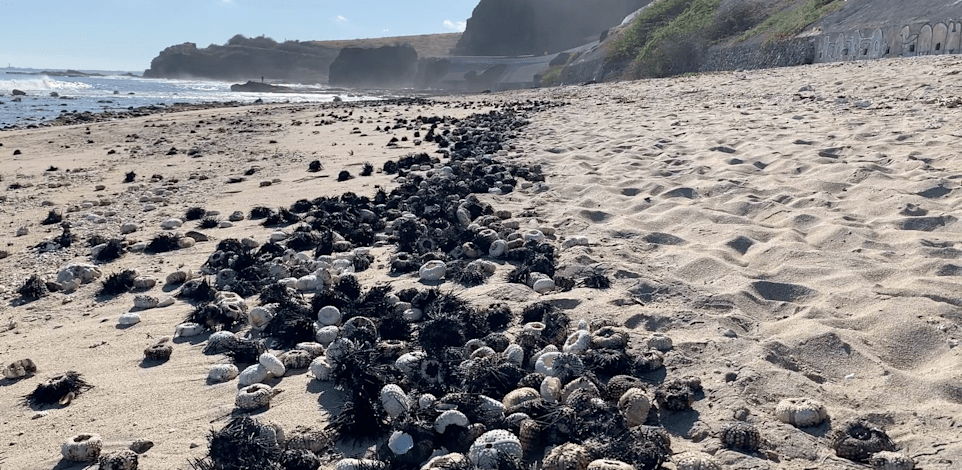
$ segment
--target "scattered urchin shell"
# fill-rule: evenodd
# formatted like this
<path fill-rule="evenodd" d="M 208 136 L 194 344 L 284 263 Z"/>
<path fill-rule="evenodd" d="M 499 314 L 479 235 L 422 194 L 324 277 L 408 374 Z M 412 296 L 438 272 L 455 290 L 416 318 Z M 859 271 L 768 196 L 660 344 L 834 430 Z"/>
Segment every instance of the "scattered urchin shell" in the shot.
<path fill-rule="evenodd" d="M 276 356 L 270 353 L 265 352 L 260 355 L 258 359 L 259 364 L 263 366 L 269 373 L 275 377 L 280 377 L 284 375 L 286 371 L 286 369 L 282 361 Z"/>
<path fill-rule="evenodd" d="M 389 449 L 396 455 L 404 455 L 414 447 L 414 442 L 413 438 L 410 434 L 400 431 L 394 431 L 389 438 L 388 443 Z"/>
<path fill-rule="evenodd" d="M 651 406 L 651 401 L 643 389 L 637 388 L 631 388 L 624 393 L 619 399 L 617 404 L 618 408 L 626 420 L 629 427 L 633 427 L 643 424 L 647 419 Z"/>
<path fill-rule="evenodd" d="M 27 358 L 11 362 L 4 367 L 2 375 L 5 378 L 13 380 L 22 378 L 33 374 L 37 372 L 37 368 L 35 364 L 31 359 Z"/>
<path fill-rule="evenodd" d="M 377 470 L 385 468 L 386 464 L 382 461 L 370 459 L 358 459 L 348 458 L 339 460 L 334 466 L 334 470 Z"/>
<path fill-rule="evenodd" d="M 549 452 L 543 460 L 541 469 L 548 470 L 586 470 L 591 458 L 588 451 L 582 445 L 571 443 L 567 443 L 556 447 Z"/>
<path fill-rule="evenodd" d="M 720 470 L 720 468 L 714 461 L 711 455 L 703 452 L 687 452 L 673 457 L 677 470 Z"/>
<path fill-rule="evenodd" d="M 539 450 L 542 435 L 544 431 L 543 426 L 533 419 L 528 418 L 522 421 L 519 426 L 519 438 L 524 454 L 532 454 Z"/>
<path fill-rule="evenodd" d="M 159 299 L 155 297 L 147 295 L 141 294 L 135 296 L 134 301 L 134 307 L 140 309 L 149 309 L 156 308 L 159 303 Z"/>
<path fill-rule="evenodd" d="M 510 455 L 518 458 L 522 458 L 523 452 L 520 441 L 517 436 L 506 430 L 498 429 L 486 432 L 476 439 L 470 447 L 468 455 L 470 461 L 475 465 L 482 469 L 488 469 L 493 470 L 498 468 L 500 458 L 498 454 Z"/>
<path fill-rule="evenodd" d="M 745 450 L 751 452 L 757 451 L 761 445 L 761 437 L 757 428 L 753 425 L 743 422 L 736 422 L 727 425 L 723 428 L 720 437 L 723 444 L 728 448 Z"/>
<path fill-rule="evenodd" d="M 470 425 L 470 421 L 464 413 L 456 410 L 446 410 L 439 415 L 435 420 L 433 426 L 434 430 L 438 433 L 443 435 L 449 426 L 457 426 L 466 428 Z"/>
<path fill-rule="evenodd" d="M 590 462 L 585 470 L 634 470 L 635 467 L 627 463 L 621 461 L 609 459 L 598 459 Z"/>
<path fill-rule="evenodd" d="M 312 361 L 316 356 L 306 350 L 294 349 L 282 353 L 279 357 L 285 370 L 297 370 L 309 368 Z"/>
<path fill-rule="evenodd" d="M 522 366 L 524 359 L 524 349 L 519 345 L 515 344 L 511 344 L 504 350 L 504 354 L 506 361 L 513 363 L 518 366 Z"/>
<path fill-rule="evenodd" d="M 776 418 L 780 421 L 798 427 L 816 426 L 825 420 L 828 416 L 827 412 L 823 404 L 818 401 L 806 398 L 791 398 L 783 400 L 776 405 L 775 410 Z"/>
<path fill-rule="evenodd" d="M 444 262 L 439 260 L 431 260 L 422 265 L 419 269 L 419 277 L 421 281 L 433 282 L 441 280 L 444 276 L 446 271 L 446 266 Z"/>
<path fill-rule="evenodd" d="M 248 322 L 251 326 L 253 328 L 257 330 L 261 330 L 266 327 L 269 322 L 274 318 L 275 314 L 272 308 L 269 306 L 259 306 L 252 309 L 247 313 Z"/>
<path fill-rule="evenodd" d="M 151 361 L 165 361 L 169 360 L 173 350 L 172 346 L 170 344 L 163 343 L 150 346 L 144 350 L 144 355 L 146 360 Z"/>
<path fill-rule="evenodd" d="M 380 392 L 380 402 L 386 413 L 392 418 L 396 418 L 408 412 L 410 405 L 410 400 L 401 387 L 395 384 L 388 384 L 383 387 Z"/>
<path fill-rule="evenodd" d="M 211 367 L 208 374 L 208 381 L 211 383 L 222 383 L 235 379 L 239 374 L 239 369 L 233 364 L 216 364 Z"/>
<path fill-rule="evenodd" d="M 193 278 L 193 272 L 189 271 L 178 270 L 169 274 L 166 278 L 166 283 L 174 285 L 177 284 L 181 284 Z"/>
<path fill-rule="evenodd" d="M 535 365 L 535 371 L 552 377 L 555 376 L 555 371 L 553 367 L 554 360 L 563 353 L 559 352 L 547 352 L 539 355 Z"/>
<path fill-rule="evenodd" d="M 138 455 L 133 450 L 126 449 L 110 453 L 110 454 L 101 455 L 99 459 L 99 470 L 137 470 L 138 466 Z"/>
<path fill-rule="evenodd" d="M 307 352 L 311 356 L 311 360 L 324 354 L 325 350 L 324 346 L 318 342 L 302 342 L 295 345 L 295 349 Z M 309 363 L 308 366 L 304 366 L 309 368 Z"/>
<path fill-rule="evenodd" d="M 96 434 L 78 434 L 67 440 L 61 447 L 62 457 L 66 460 L 72 462 L 92 462 L 97 460 L 101 452 L 103 446 L 103 442 L 100 436 Z"/>
<path fill-rule="evenodd" d="M 627 347 L 629 336 L 623 329 L 611 326 L 604 326 L 591 334 L 591 347 L 598 349 L 609 349 L 622 350 Z"/>
<path fill-rule="evenodd" d="M 537 322 L 530 322 L 523 325 L 523 331 L 527 333 L 531 333 L 536 335 L 537 337 L 541 336 L 546 326 L 543 322 L 535 321 Z"/>
<path fill-rule="evenodd" d="M 541 398 L 541 395 L 539 391 L 529 387 L 521 387 L 510 392 L 503 397 L 502 403 L 507 410 L 509 410 L 514 407 L 523 402 L 535 399 Z"/>
<path fill-rule="evenodd" d="M 244 369 L 239 375 L 239 385 L 243 387 L 259 383 L 267 379 L 270 375 L 267 369 L 262 364 L 255 364 Z"/>
<path fill-rule="evenodd" d="M 135 278 L 133 282 L 133 288 L 140 290 L 147 290 L 153 288 L 157 284 L 157 280 L 151 277 L 141 276 Z"/>
<path fill-rule="evenodd" d="M 422 362 L 427 358 L 427 354 L 422 351 L 414 351 L 401 355 L 395 362 L 395 366 L 408 377 L 412 377 L 419 371 L 421 362 Z"/>
<path fill-rule="evenodd" d="M 240 389 L 237 393 L 235 400 L 235 406 L 242 410 L 253 410 L 265 407 L 269 407 L 271 400 L 276 392 L 270 386 L 265 384 L 256 383 Z"/>
<path fill-rule="evenodd" d="M 208 349 L 215 351 L 224 346 L 231 344 L 230 342 L 236 339 L 235 335 L 228 331 L 217 331 L 210 335 L 207 340 L 207 345 L 205 348 L 205 354 Z"/>
<path fill-rule="evenodd" d="M 883 451 L 896 452 L 895 445 L 883 429 L 872 426 L 869 422 L 862 420 L 855 420 L 845 424 L 842 428 L 835 430 L 831 437 L 831 446 L 835 451 L 837 456 L 858 462 L 867 462 L 871 455 Z"/>
<path fill-rule="evenodd" d="M 559 378 L 549 376 L 544 378 L 540 386 L 540 394 L 543 400 L 548 403 L 555 403 L 562 400 L 562 384 Z"/>
<path fill-rule="evenodd" d="M 141 316 L 137 313 L 133 312 L 129 312 L 121 315 L 118 321 L 119 325 L 124 326 L 131 326 L 137 324 L 141 322 Z"/>
<path fill-rule="evenodd" d="M 600 397 L 600 392 L 596 385 L 590 380 L 584 377 L 580 377 L 571 381 L 564 386 L 562 390 L 562 400 L 567 403 L 569 399 L 576 391 L 583 390 L 589 393 L 594 397 Z"/>
<path fill-rule="evenodd" d="M 315 340 L 322 345 L 326 347 L 330 345 L 337 338 L 340 333 L 339 327 L 331 325 L 329 326 L 322 326 L 318 328 L 315 334 Z M 316 323 L 315 326 L 320 325 L 320 323 Z"/>
<path fill-rule="evenodd" d="M 333 306 L 323 306 L 318 313 L 318 323 L 325 326 L 335 325 L 341 321 L 342 315 L 339 309 Z"/>
<path fill-rule="evenodd" d="M 191 322 L 188 322 L 177 325 L 175 329 L 175 337 L 188 337 L 195 336 L 201 334 L 204 330 L 203 326 L 196 323 Z"/>
<path fill-rule="evenodd" d="M 430 458 L 426 464 L 420 468 L 423 470 L 447 470 L 457 468 L 468 468 L 470 465 L 466 456 L 460 453 L 448 453 Z"/>
<path fill-rule="evenodd" d="M 563 351 L 567 353 L 577 353 L 585 351 L 590 347 L 591 341 L 591 336 L 587 331 L 581 330 L 577 330 L 568 337 L 563 347 Z"/>
<path fill-rule="evenodd" d="M 671 338 L 661 333 L 653 333 L 647 340 L 647 344 L 649 348 L 657 350 L 661 352 L 667 352 L 671 350 L 673 345 Z"/>
<path fill-rule="evenodd" d="M 318 380 L 323 381 L 330 381 L 333 368 L 327 360 L 326 357 L 321 356 L 314 359 L 310 366 L 310 370 L 313 376 Z"/>
<path fill-rule="evenodd" d="M 429 393 L 426 393 L 421 395 L 418 399 L 418 407 L 423 410 L 432 409 L 437 401 L 437 399 L 434 395 Z"/>
<path fill-rule="evenodd" d="M 536 364 L 536 371 L 543 373 L 547 376 L 552 376 L 557 377 L 563 382 L 569 381 L 575 377 L 579 376 L 586 370 L 583 362 L 577 355 L 570 353 L 544 353 L 538 360 Z"/>
<path fill-rule="evenodd" d="M 913 459 L 899 452 L 885 451 L 874 453 L 869 459 L 869 463 L 875 470 L 912 470 L 916 467 Z"/>

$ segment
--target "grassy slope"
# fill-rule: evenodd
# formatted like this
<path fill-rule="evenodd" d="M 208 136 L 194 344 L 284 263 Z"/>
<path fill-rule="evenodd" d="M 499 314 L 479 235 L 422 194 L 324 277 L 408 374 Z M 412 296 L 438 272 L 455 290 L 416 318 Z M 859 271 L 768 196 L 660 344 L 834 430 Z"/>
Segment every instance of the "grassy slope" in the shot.
<path fill-rule="evenodd" d="M 791 38 L 813 23 L 838 10 L 845 4 L 844 0 L 657 0 L 639 14 L 632 24 L 613 35 L 607 44 L 607 60 L 629 62 L 628 75 L 633 77 L 664 76 L 677 73 L 679 63 L 691 59 L 691 48 L 704 48 L 716 44 L 732 45 L 748 41 L 762 41 L 766 43 Z"/>

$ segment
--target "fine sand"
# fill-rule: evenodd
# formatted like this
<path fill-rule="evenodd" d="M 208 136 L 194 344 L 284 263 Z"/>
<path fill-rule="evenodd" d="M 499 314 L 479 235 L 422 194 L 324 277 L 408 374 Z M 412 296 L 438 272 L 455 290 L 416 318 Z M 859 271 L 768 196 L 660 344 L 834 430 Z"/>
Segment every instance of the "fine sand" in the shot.
<path fill-rule="evenodd" d="M 690 411 L 663 416 L 675 452 L 706 451 L 724 469 L 778 469 L 865 468 L 834 456 L 826 436 L 850 418 L 866 418 L 887 431 L 899 448 L 927 470 L 962 466 L 962 431 L 954 418 L 962 412 L 962 364 L 959 357 L 962 259 L 961 179 L 962 89 L 958 84 L 962 58 L 939 57 L 720 73 L 670 79 L 446 98 L 433 105 L 321 106 L 268 106 L 176 113 L 109 123 L 0 133 L 0 222 L 8 258 L 0 260 L 0 362 L 31 357 L 41 370 L 33 378 L 0 382 L 0 445 L 5 469 L 75 468 L 60 460 L 60 444 L 75 433 L 99 433 L 112 451 L 142 437 L 156 444 L 140 458 L 142 469 L 188 468 L 187 459 L 205 456 L 207 431 L 224 426 L 233 408 L 236 383 L 206 385 L 207 366 L 227 359 L 202 354 L 204 336 L 176 341 L 170 362 L 142 368 L 142 349 L 172 332 L 192 308 L 183 303 L 142 312 L 143 322 L 127 329 L 117 327 L 117 317 L 133 308 L 133 294 L 98 300 L 96 283 L 21 305 L 15 290 L 33 273 L 52 279 L 67 263 L 88 261 L 87 235 L 119 236 L 121 223 L 134 222 L 141 228 L 126 239 L 144 242 L 161 232 L 160 223 L 198 205 L 226 216 L 259 205 L 287 207 L 296 200 L 351 192 L 371 196 L 377 185 L 390 189 L 392 178 L 383 174 L 336 182 L 341 169 L 357 175 L 365 161 L 379 169 L 385 160 L 437 147 L 414 147 L 412 130 L 374 131 L 397 117 L 484 113 L 500 100 L 545 99 L 568 104 L 529 116 L 532 124 L 520 130 L 510 161 L 542 164 L 548 180 L 503 196 L 480 196 L 497 208 L 511 211 L 524 228 L 554 228 L 561 271 L 575 277 L 590 271 L 604 272 L 614 281 L 608 290 L 582 288 L 540 295 L 524 286 L 504 283 L 507 265 L 483 285 L 469 289 L 443 284 L 481 306 L 499 299 L 515 309 L 539 300 L 551 300 L 575 319 L 608 318 L 633 330 L 636 343 L 655 331 L 671 337 L 675 347 L 666 355 L 667 377 L 699 376 L 706 392 Z M 220 239 L 251 237 L 263 243 L 272 231 L 246 219 L 229 228 L 202 230 L 212 240 L 164 255 L 129 254 L 101 267 L 105 275 L 131 267 L 162 281 L 149 293 L 163 298 L 165 275 L 180 268 L 199 269 Z M 258 418 L 287 426 L 322 426 L 339 393 L 307 373 L 283 378 L 276 386 L 284 390 Z M 65 408 L 51 408 L 43 416 L 20 401 L 44 379 L 67 370 L 78 370 L 94 387 Z M 831 422 L 803 431 L 774 419 L 774 405 L 789 397 L 809 397 L 825 402 Z M 716 433 L 738 415 L 757 426 L 766 442 L 765 451 L 751 455 L 722 448 Z M 58 225 L 39 225 L 50 209 L 66 210 L 74 205 L 80 210 L 65 213 L 81 240 L 69 249 L 40 254 L 31 247 L 60 233 Z M 387 277 L 385 266 L 394 248 L 376 248 L 374 268 L 357 276 L 364 286 L 388 280 L 400 288 L 418 284 L 415 276 Z M 586 235 L 590 245 L 560 249 L 564 239 Z M 156 210 L 144 211 L 144 197 L 157 196 Z M 323 171 L 307 173 L 309 162 L 320 159 Z M 409 137 L 394 148 L 385 146 L 392 137 Z M 129 170 L 137 173 L 135 183 L 122 183 Z M 186 155 L 195 146 L 203 157 Z"/>

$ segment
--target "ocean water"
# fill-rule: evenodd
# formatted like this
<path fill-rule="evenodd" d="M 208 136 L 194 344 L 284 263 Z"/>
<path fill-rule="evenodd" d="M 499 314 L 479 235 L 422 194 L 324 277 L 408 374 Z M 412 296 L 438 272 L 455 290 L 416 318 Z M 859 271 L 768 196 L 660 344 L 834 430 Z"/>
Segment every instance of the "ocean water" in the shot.
<path fill-rule="evenodd" d="M 235 101 L 243 103 L 251 103 L 258 99 L 271 103 L 331 102 L 336 95 L 347 101 L 373 99 L 377 97 L 361 94 L 349 94 L 340 89 L 334 90 L 322 85 L 310 85 L 274 83 L 295 88 L 298 93 L 242 93 L 230 91 L 231 82 L 195 80 L 145 79 L 116 74 L 99 77 L 89 77 L 79 78 L 13 74 L 6 72 L 23 72 L 36 73 L 42 70 L 0 68 L 0 128 L 12 125 L 22 125 L 54 119 L 63 112 L 84 112 L 121 111 L 133 107 L 152 105 L 170 105 L 176 103 L 215 103 Z M 11 93 L 14 88 L 28 93 L 16 103 Z M 53 92 L 61 97 L 50 97 Z"/>

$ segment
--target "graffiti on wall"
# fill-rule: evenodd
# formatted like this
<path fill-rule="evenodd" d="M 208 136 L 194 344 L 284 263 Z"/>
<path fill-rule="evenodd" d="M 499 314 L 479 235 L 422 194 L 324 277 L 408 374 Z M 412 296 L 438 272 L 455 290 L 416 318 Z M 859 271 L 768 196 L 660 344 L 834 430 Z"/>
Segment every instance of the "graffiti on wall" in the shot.
<path fill-rule="evenodd" d="M 877 59 L 884 57 L 905 57 L 942 54 L 954 54 L 962 52 L 962 21 L 944 21 L 933 24 L 929 23 L 917 23 L 910 25 L 880 28 L 873 30 L 861 30 L 853 32 L 824 34 L 819 37 L 816 46 L 816 62 L 824 62 Z"/>

